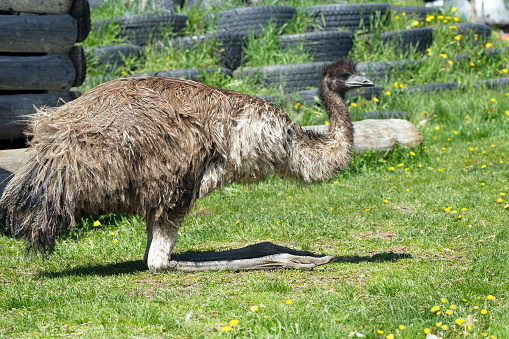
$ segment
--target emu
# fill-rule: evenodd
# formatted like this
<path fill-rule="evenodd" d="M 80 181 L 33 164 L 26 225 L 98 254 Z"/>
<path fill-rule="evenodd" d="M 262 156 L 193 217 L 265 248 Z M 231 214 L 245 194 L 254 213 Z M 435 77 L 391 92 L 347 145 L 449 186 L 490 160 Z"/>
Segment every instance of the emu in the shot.
<path fill-rule="evenodd" d="M 29 162 L 17 172 L 7 186 L 0 200 L 0 215 L 13 235 L 27 240 L 30 249 L 52 253 L 58 232 L 71 226 L 81 217 L 109 213 L 140 215 L 145 217 L 148 237 L 144 261 L 151 273 L 173 270 L 195 271 L 213 269 L 245 270 L 284 267 L 307 270 L 330 261 L 334 256 L 320 257 L 305 251 L 298 251 L 268 243 L 261 243 L 239 249 L 187 257 L 172 256 L 180 225 L 196 199 L 233 182 L 258 182 L 271 173 L 287 178 L 293 178 L 306 183 L 330 178 L 348 165 L 353 150 L 353 129 L 345 99 L 345 92 L 355 88 L 373 86 L 372 82 L 357 74 L 354 61 L 343 59 L 324 66 L 319 87 L 321 101 L 329 116 L 329 133 L 322 134 L 306 131 L 296 124 L 278 107 L 260 98 L 191 81 L 155 76 L 117 79 L 98 86 L 77 99 L 57 108 L 41 108 L 30 120 L 27 134 L 32 136 L 28 152 Z"/>

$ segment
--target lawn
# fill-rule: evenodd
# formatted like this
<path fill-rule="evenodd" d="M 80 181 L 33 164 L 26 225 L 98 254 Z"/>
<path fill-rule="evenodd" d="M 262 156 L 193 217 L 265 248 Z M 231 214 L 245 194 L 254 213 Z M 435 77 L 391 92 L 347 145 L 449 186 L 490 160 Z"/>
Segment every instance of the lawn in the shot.
<path fill-rule="evenodd" d="M 368 110 L 404 110 L 425 138 L 421 147 L 397 149 L 391 152 L 355 154 L 349 169 L 322 183 L 310 185 L 270 177 L 256 185 L 233 184 L 198 201 L 183 223 L 175 252 L 180 254 L 236 248 L 263 241 L 267 241 L 320 254 L 336 254 L 336 261 L 308 272 L 287 270 L 243 272 L 218 272 L 149 274 L 142 262 L 146 244 L 145 223 L 140 217 L 111 215 L 83 219 L 70 231 L 60 237 L 54 254 L 45 259 L 33 253 L 27 256 L 25 244 L 3 232 L 0 237 L 0 337 L 175 337 L 360 338 L 424 338 L 428 332 L 444 338 L 509 338 L 509 116 L 509 87 L 494 89 L 474 83 L 479 80 L 508 76 L 507 52 L 491 53 L 507 46 L 494 31 L 488 41 L 481 42 L 455 38 L 454 28 L 438 28 L 430 51 L 404 54 L 377 47 L 360 34 L 350 55 L 358 61 L 423 59 L 419 69 L 394 73 L 382 83 L 386 91 L 376 100 L 357 99 L 350 108 L 353 118 Z M 453 11 L 427 21 L 393 14 L 384 30 L 443 25 L 443 20 L 465 20 Z M 117 71 L 129 74 L 158 69 L 171 69 L 176 61 L 146 48 L 146 58 Z M 297 99 L 283 106 L 291 117 L 302 123 L 327 118 L 321 107 L 301 104 Z M 210 83 L 256 95 L 278 92 L 236 80 L 210 77 Z M 438 93 L 408 92 L 408 86 L 453 80 L 466 87 Z M 187 11 L 191 19 L 186 34 L 204 33 L 199 20 L 205 14 L 195 9 Z M 117 5 L 96 9 L 92 14 L 94 21 L 106 17 L 112 8 L 121 13 Z M 253 38 L 244 66 L 258 58 L 259 47 Z M 198 59 L 212 66 L 219 61 L 194 54 L 193 68 Z M 296 33 L 306 25 L 306 17 L 289 28 Z M 267 64 L 278 50 L 267 48 Z M 310 2 L 290 0 L 289 5 L 304 6 Z M 453 59 L 453 55 L 468 54 L 465 59 Z M 85 44 L 94 45 L 93 34 Z"/>

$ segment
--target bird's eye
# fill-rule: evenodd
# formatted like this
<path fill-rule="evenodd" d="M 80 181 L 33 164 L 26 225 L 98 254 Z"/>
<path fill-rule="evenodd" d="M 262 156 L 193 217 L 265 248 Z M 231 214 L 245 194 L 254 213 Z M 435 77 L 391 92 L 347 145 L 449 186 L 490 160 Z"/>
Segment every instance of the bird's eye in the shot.
<path fill-rule="evenodd" d="M 343 73 L 338 76 L 343 80 L 347 80 L 351 75 L 351 73 L 347 72 Z"/>

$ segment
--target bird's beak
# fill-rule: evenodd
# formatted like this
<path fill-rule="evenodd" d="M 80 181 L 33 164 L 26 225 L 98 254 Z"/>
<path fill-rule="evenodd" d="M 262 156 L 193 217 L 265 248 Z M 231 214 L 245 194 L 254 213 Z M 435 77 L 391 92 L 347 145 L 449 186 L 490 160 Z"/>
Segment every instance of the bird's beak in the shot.
<path fill-rule="evenodd" d="M 353 88 L 362 87 L 373 87 L 374 83 L 362 76 L 358 75 L 353 75 L 344 83 L 349 87 Z"/>

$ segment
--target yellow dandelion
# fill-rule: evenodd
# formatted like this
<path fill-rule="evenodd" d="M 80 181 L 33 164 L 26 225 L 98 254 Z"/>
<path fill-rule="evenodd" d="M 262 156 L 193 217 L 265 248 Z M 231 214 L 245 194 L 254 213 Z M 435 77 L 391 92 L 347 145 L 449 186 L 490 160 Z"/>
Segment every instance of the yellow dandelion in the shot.
<path fill-rule="evenodd" d="M 390 97 L 391 93 L 390 91 L 386 91 L 385 93 L 388 97 L 389 95 Z"/>
<path fill-rule="evenodd" d="M 454 312 L 451 310 L 446 310 L 446 312 L 444 312 L 448 315 L 450 315 Z"/>
<path fill-rule="evenodd" d="M 491 98 L 491 100 L 494 104 L 495 103 L 498 101 L 494 98 Z"/>
<path fill-rule="evenodd" d="M 413 20 L 413 24 L 414 26 L 418 26 L 419 25 L 419 21 L 415 20 L 414 22 Z"/>
<path fill-rule="evenodd" d="M 503 201 L 503 199 L 502 198 L 498 198 L 497 201 L 497 202 L 502 203 Z"/>
<path fill-rule="evenodd" d="M 297 109 L 302 105 L 300 103 L 296 103 L 295 108 Z"/>
<path fill-rule="evenodd" d="M 462 36 L 463 35 L 456 35 L 454 38 L 455 40 L 460 41 Z"/>
<path fill-rule="evenodd" d="M 446 299 L 445 298 L 441 298 L 441 302 L 444 303 L 446 303 Z M 453 212 L 454 214 L 454 211 Z"/>
<path fill-rule="evenodd" d="M 453 134 L 458 135 L 458 131 L 454 130 L 453 133 Z"/>
<path fill-rule="evenodd" d="M 456 12 L 457 10 L 457 8 L 455 7 L 451 7 L 451 12 Z"/>
<path fill-rule="evenodd" d="M 389 167 L 390 172 L 391 171 L 395 171 L 395 168 L 393 167 Z"/>
<path fill-rule="evenodd" d="M 117 239 L 113 239 L 113 243 L 117 244 L 115 243 L 117 243 Z"/>
<path fill-rule="evenodd" d="M 431 22 L 434 18 L 435 20 L 435 17 L 431 15 L 429 15 L 426 17 L 426 21 L 429 22 Z"/>
<path fill-rule="evenodd" d="M 399 85 L 398 82 L 394 82 L 394 86 L 396 89 Z"/>
<path fill-rule="evenodd" d="M 382 334 L 385 332 L 382 330 L 378 329 L 377 332 L 378 334 Z"/>
<path fill-rule="evenodd" d="M 399 329 L 401 330 L 405 329 L 405 326 L 403 325 L 399 325 Z"/>
<path fill-rule="evenodd" d="M 288 299 L 287 301 L 286 299 L 286 304 L 289 305 L 293 303 L 294 302 L 290 299 Z"/>
<path fill-rule="evenodd" d="M 93 225 L 95 227 L 97 227 L 101 225 L 100 220 L 99 222 L 98 220 L 94 222 Z"/>
<path fill-rule="evenodd" d="M 449 65 L 453 65 L 453 61 L 451 60 L 449 60 L 448 63 Z"/>
<path fill-rule="evenodd" d="M 486 309 L 482 309 L 480 312 L 481 314 L 486 315 L 487 314 L 487 310 Z"/>
<path fill-rule="evenodd" d="M 470 64 L 471 67 L 474 67 L 475 65 L 474 61 L 473 63 L 472 61 Z"/>
<path fill-rule="evenodd" d="M 234 326 L 236 326 L 239 322 L 239 320 L 235 319 L 234 319 L 230 321 L 229 324 L 229 325 L 233 327 Z"/>
<path fill-rule="evenodd" d="M 427 334 L 431 331 L 430 330 L 429 328 L 425 328 L 424 331 L 425 334 Z"/>
<path fill-rule="evenodd" d="M 492 46 L 492 44 L 490 43 L 488 43 L 484 46 L 487 48 L 493 47 Z"/>
<path fill-rule="evenodd" d="M 443 323 L 442 322 L 438 322 L 434 325 L 437 327 L 443 326 L 442 325 Z"/>
<path fill-rule="evenodd" d="M 455 17 L 452 19 L 456 22 L 457 22 L 461 19 L 459 17 Z"/>
<path fill-rule="evenodd" d="M 399 20 L 400 17 L 398 16 L 394 16 L 395 21 L 396 20 Z"/>
<path fill-rule="evenodd" d="M 365 211 L 369 211 L 370 209 L 369 208 L 365 208 L 364 212 Z"/>
<path fill-rule="evenodd" d="M 440 327 L 444 330 L 447 330 L 448 328 L 448 326 L 447 325 L 443 325 Z"/>
<path fill-rule="evenodd" d="M 436 126 L 435 129 L 437 131 L 441 128 L 438 126 Z"/>
<path fill-rule="evenodd" d="M 508 69 L 505 68 L 501 71 L 505 74 L 509 73 L 508 72 Z"/>
<path fill-rule="evenodd" d="M 383 198 L 382 203 L 388 203 L 388 200 L 384 199 Z"/>
<path fill-rule="evenodd" d="M 494 299 L 494 296 L 493 295 L 489 295 L 488 294 L 487 299 L 490 300 Z"/>
<path fill-rule="evenodd" d="M 373 97 L 373 101 L 378 103 L 379 101 L 379 99 L 375 97 Z"/>
<path fill-rule="evenodd" d="M 386 337 L 386 339 L 394 339 L 394 335 L 392 334 L 388 334 Z"/>
<path fill-rule="evenodd" d="M 411 151 L 410 154 L 411 156 L 415 156 L 417 154 L 415 152 Z"/>
<path fill-rule="evenodd" d="M 399 86 L 400 88 L 404 88 L 404 84 L 400 84 Z"/>
<path fill-rule="evenodd" d="M 325 125 L 329 125 L 329 121 L 325 121 L 324 123 Z"/>
<path fill-rule="evenodd" d="M 116 232 L 110 232 L 110 235 L 114 236 L 115 234 L 116 236 Z"/>
<path fill-rule="evenodd" d="M 447 54 L 443 53 L 442 52 L 439 56 L 445 59 L 447 58 Z"/>
<path fill-rule="evenodd" d="M 438 306 L 433 306 L 435 307 L 431 308 L 431 312 L 434 313 L 438 312 L 440 309 L 440 307 Z"/>
<path fill-rule="evenodd" d="M 437 18 L 439 19 L 437 20 L 443 20 L 444 18 L 444 16 L 443 15 L 439 15 Z"/>
<path fill-rule="evenodd" d="M 231 330 L 231 327 L 230 326 L 226 326 L 222 328 L 221 329 L 221 330 L 226 332 Z"/>
<path fill-rule="evenodd" d="M 453 207 L 448 207 L 444 209 L 444 211 L 449 212 L 449 210 Z"/>
<path fill-rule="evenodd" d="M 357 104 L 355 103 L 351 103 L 352 108 L 353 107 L 357 107 Z"/>

